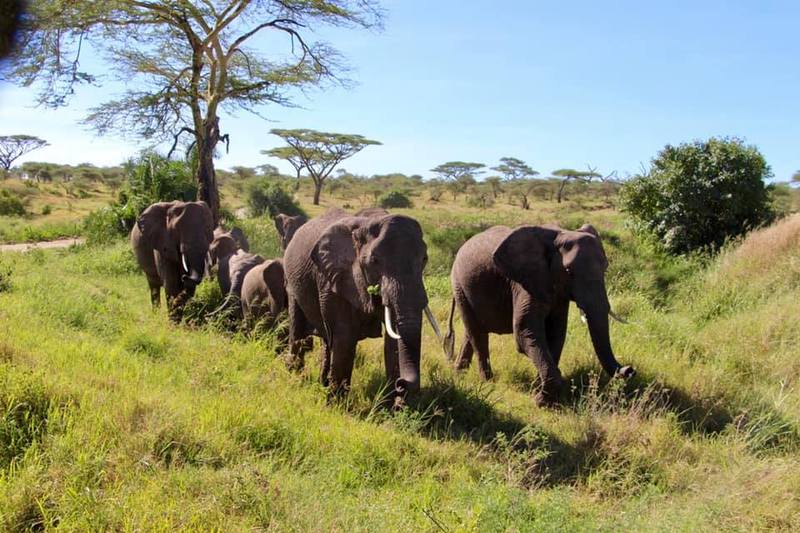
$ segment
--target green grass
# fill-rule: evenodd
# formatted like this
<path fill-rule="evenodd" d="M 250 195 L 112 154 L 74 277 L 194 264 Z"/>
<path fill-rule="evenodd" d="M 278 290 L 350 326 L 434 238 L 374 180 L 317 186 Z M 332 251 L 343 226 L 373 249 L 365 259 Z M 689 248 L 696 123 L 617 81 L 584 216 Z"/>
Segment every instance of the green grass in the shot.
<path fill-rule="evenodd" d="M 523 212 L 501 206 L 492 210 L 419 206 L 406 212 L 420 220 L 427 234 L 443 226 L 559 220 L 573 227 L 589 221 L 606 236 L 613 306 L 632 323 L 611 326 L 617 357 L 636 366 L 640 375 L 625 386 L 602 378 L 584 325 L 573 311 L 561 370 L 573 384 L 559 409 L 538 409 L 531 400 L 536 374 L 533 364 L 516 354 L 511 337 L 491 337 L 495 382 L 481 384 L 474 369 L 459 376 L 444 361 L 430 328 L 424 327 L 423 390 L 414 407 L 393 416 L 382 407 L 382 353 L 379 339 L 360 342 L 352 392 L 346 401 L 330 405 L 316 380 L 318 369 L 314 356 L 301 377 L 286 371 L 270 335 L 255 338 L 209 326 L 172 326 L 163 310 L 152 312 L 144 278 L 138 273 L 127 244 L 0 255 L 0 266 L 10 283 L 0 294 L 0 477 L 0 529 L 133 530 L 244 530 L 337 531 L 416 530 L 428 531 L 739 530 L 800 528 L 800 324 L 800 218 L 755 236 L 711 262 L 669 258 L 631 236 L 611 209 Z M 430 247 L 432 269 L 426 280 L 434 314 L 444 323 L 451 301 L 444 252 Z M 277 243 L 270 221 L 245 222 L 254 250 L 272 258 Z"/>

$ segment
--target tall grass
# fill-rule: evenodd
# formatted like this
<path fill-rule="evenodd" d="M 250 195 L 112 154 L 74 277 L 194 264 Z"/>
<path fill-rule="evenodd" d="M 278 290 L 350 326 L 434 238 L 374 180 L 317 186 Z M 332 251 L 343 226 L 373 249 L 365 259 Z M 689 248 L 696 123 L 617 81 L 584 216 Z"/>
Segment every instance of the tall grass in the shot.
<path fill-rule="evenodd" d="M 755 234 L 707 264 L 666 259 L 622 230 L 613 213 L 598 211 L 564 216 L 596 224 L 606 239 L 613 270 L 609 278 L 613 304 L 632 324 L 611 327 L 617 357 L 638 367 L 639 377 L 627 384 L 601 377 L 586 329 L 573 311 L 561 368 L 571 386 L 560 408 L 538 409 L 530 397 L 537 378 L 532 363 L 516 353 L 511 337 L 491 337 L 495 382 L 481 384 L 474 369 L 459 375 L 446 364 L 430 328 L 423 329 L 423 390 L 415 405 L 394 415 L 384 408 L 381 342 L 376 339 L 359 343 L 352 393 L 346 401 L 330 404 L 317 382 L 318 364 L 312 356 L 302 376 L 286 372 L 274 339 L 231 332 L 210 325 L 172 326 L 164 309 L 151 311 L 147 288 L 126 244 L 2 255 L 13 282 L 10 290 L 0 292 L 0 449 L 0 523 L 5 530 L 63 528 L 69 530 L 387 530 L 464 531 L 800 529 L 800 395 L 798 246 L 800 224 L 796 218 Z M 432 310 L 443 323 L 450 306 L 447 272 L 433 271 L 426 279 Z M 249 221 L 245 228 L 256 251 L 270 257 L 279 252 L 267 222 Z M 419 218 L 427 233 L 445 221 L 443 211 L 403 210 Z M 459 225 L 475 224 L 478 216 L 469 210 L 451 216 Z M 513 213 L 500 209 L 490 223 L 513 223 Z M 662 282 L 670 295 L 656 299 Z M 534 223 L 548 214 L 527 214 Z"/>

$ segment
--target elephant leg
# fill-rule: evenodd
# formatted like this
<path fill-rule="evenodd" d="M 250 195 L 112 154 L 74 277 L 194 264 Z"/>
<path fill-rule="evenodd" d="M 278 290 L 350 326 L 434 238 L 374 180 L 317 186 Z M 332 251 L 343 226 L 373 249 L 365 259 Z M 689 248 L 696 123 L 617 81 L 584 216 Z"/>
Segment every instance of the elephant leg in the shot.
<path fill-rule="evenodd" d="M 459 354 L 454 363 L 455 368 L 460 371 L 468 369 L 471 364 L 473 355 L 474 349 L 469 337 L 465 336 L 460 349 Z"/>
<path fill-rule="evenodd" d="M 546 320 L 545 325 L 549 351 L 555 365 L 559 366 L 561 355 L 566 338 L 568 319 L 569 301 L 557 304 L 551 311 Z"/>
<path fill-rule="evenodd" d="M 294 299 L 290 299 L 288 308 L 289 314 L 289 333 L 290 355 L 287 361 L 287 365 L 290 370 L 299 371 L 303 369 L 305 353 L 313 346 L 313 341 L 308 335 L 308 324 L 305 316 L 297 303 Z"/>
<path fill-rule="evenodd" d="M 334 332 L 332 342 L 331 357 L 330 380 L 331 394 L 335 396 L 341 396 L 346 395 L 350 388 L 353 368 L 354 367 L 356 346 L 357 342 L 354 335 L 344 332 Z"/>
<path fill-rule="evenodd" d="M 467 301 L 462 298 L 457 298 L 460 313 L 465 330 L 465 339 L 460 352 L 459 356 L 456 361 L 456 368 L 460 370 L 468 368 L 471 362 L 473 351 L 478 351 L 479 373 L 483 379 L 492 379 L 492 371 L 489 361 L 488 334 L 480 324 L 474 311 Z"/>
<path fill-rule="evenodd" d="M 384 359 L 387 381 L 391 389 L 400 377 L 399 356 L 399 351 L 397 340 L 394 339 L 387 335 L 384 335 Z"/>
<path fill-rule="evenodd" d="M 160 306 L 161 280 L 159 278 L 148 276 L 147 278 L 150 294 L 152 308 L 157 310 Z"/>
<path fill-rule="evenodd" d="M 188 298 L 183 288 L 179 273 L 172 268 L 168 266 L 159 269 L 163 279 L 166 298 L 169 317 L 174 322 L 181 321 L 183 308 Z"/>
<path fill-rule="evenodd" d="M 320 370 L 320 382 L 324 387 L 328 387 L 330 383 L 331 357 L 331 350 L 330 345 L 327 341 L 323 340 L 322 344 L 322 348 Z"/>
<path fill-rule="evenodd" d="M 489 354 L 488 333 L 482 330 L 481 331 L 473 332 L 471 339 L 471 343 L 477 355 L 479 375 L 483 380 L 487 381 L 493 379 L 493 374 L 489 359 Z"/>
<path fill-rule="evenodd" d="M 514 321 L 514 332 L 519 351 L 531 359 L 537 368 L 541 381 L 541 390 L 537 393 L 535 400 L 538 405 L 552 404 L 556 401 L 562 385 L 562 380 L 560 372 L 551 355 L 549 350 L 544 320 L 537 317 L 527 317 L 523 319 Z"/>

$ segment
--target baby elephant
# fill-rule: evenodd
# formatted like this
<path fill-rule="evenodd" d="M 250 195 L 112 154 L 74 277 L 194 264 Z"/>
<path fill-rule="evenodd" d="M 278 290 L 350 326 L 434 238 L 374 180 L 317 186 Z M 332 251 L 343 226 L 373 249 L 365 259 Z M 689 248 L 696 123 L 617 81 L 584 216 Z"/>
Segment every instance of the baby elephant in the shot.
<path fill-rule="evenodd" d="M 280 259 L 268 260 L 252 268 L 244 277 L 241 292 L 241 306 L 244 318 L 251 326 L 255 321 L 264 318 L 272 322 L 287 308 L 287 298 L 283 265 Z"/>
<path fill-rule="evenodd" d="M 452 269 L 453 304 L 445 350 L 452 359 L 453 352 L 453 310 L 457 305 L 465 327 L 465 339 L 456 362 L 457 369 L 469 367 L 473 352 L 477 352 L 480 374 L 485 380 L 492 377 L 489 355 L 488 333 L 514 334 L 518 351 L 532 359 L 538 370 L 543 385 L 535 400 L 539 405 L 551 403 L 556 400 L 562 385 L 562 377 L 558 367 L 566 335 L 569 301 L 574 301 L 586 317 L 589 331 L 596 354 L 605 372 L 612 376 L 631 377 L 635 373 L 632 367 L 621 365 L 614 356 L 609 337 L 609 315 L 613 318 L 605 287 L 604 277 L 608 264 L 598 232 L 588 224 L 575 231 L 564 230 L 556 226 L 522 226 L 514 229 L 498 225 L 472 237 L 458 251 Z"/>
<path fill-rule="evenodd" d="M 241 296 L 244 279 L 248 272 L 265 261 L 261 256 L 247 252 L 239 248 L 239 244 L 231 235 L 226 233 L 215 238 L 209 249 L 209 254 L 213 263 L 218 263 L 217 279 L 222 293 L 226 298 L 219 307 L 210 313 L 211 317 L 233 306 L 237 309 L 237 316 L 241 308 L 239 304 Z"/>

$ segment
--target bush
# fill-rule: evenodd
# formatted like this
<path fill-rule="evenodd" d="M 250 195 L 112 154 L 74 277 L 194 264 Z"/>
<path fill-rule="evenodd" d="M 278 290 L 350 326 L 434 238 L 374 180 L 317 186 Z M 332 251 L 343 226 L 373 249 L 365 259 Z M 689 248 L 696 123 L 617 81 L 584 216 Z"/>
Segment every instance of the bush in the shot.
<path fill-rule="evenodd" d="M 466 203 L 468 207 L 474 207 L 484 209 L 494 206 L 494 198 L 491 191 L 483 190 L 475 190 L 468 195 Z"/>
<path fill-rule="evenodd" d="M 21 217 L 26 215 L 25 205 L 22 200 L 15 195 L 12 195 L 8 190 L 0 190 L 0 215 L 13 216 L 17 216 Z"/>
<path fill-rule="evenodd" d="M 42 208 L 42 215 L 48 215 L 52 213 L 52 206 L 48 204 Z"/>
<path fill-rule="evenodd" d="M 154 152 L 143 152 L 139 157 L 129 160 L 125 165 L 125 183 L 116 202 L 109 206 L 89 214 L 84 221 L 84 228 L 89 243 L 105 243 L 128 233 L 139 214 L 151 204 L 163 201 L 196 201 L 197 190 L 190 162 L 170 160 Z"/>
<path fill-rule="evenodd" d="M 378 205 L 383 208 L 412 208 L 412 203 L 408 196 L 402 192 L 396 190 L 392 190 L 382 195 L 378 200 Z"/>
<path fill-rule="evenodd" d="M 468 239 L 490 227 L 486 224 L 473 224 L 471 225 L 459 225 L 444 227 L 433 231 L 429 233 L 429 239 L 432 244 L 443 252 L 452 262 L 458 250 Z"/>
<path fill-rule="evenodd" d="M 282 214 L 293 216 L 306 214 L 286 191 L 278 184 L 269 180 L 258 180 L 249 186 L 247 192 L 247 200 L 251 216 L 260 216 L 266 214 L 272 217 Z"/>
<path fill-rule="evenodd" d="M 637 226 L 655 234 L 671 253 L 682 253 L 706 247 L 718 248 L 729 238 L 738 236 L 773 219 L 769 190 L 764 181 L 773 174 L 757 147 L 745 145 L 741 140 L 712 138 L 707 141 L 682 144 L 676 147 L 668 145 L 653 159 L 651 171 L 626 183 L 621 192 L 622 209 L 629 214 Z"/>

